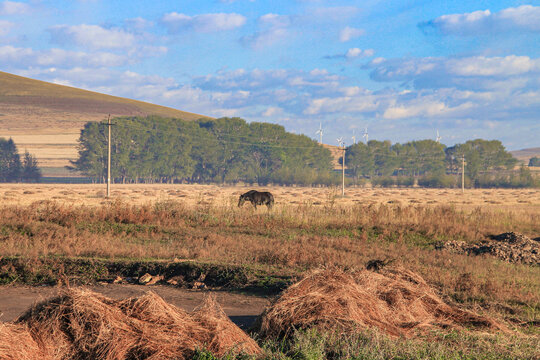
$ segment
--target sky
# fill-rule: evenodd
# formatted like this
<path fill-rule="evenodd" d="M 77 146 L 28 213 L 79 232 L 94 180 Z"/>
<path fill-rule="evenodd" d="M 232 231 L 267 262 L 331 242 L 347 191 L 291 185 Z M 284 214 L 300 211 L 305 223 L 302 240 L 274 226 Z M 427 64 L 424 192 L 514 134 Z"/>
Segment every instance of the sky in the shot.
<path fill-rule="evenodd" d="M 337 145 L 337 137 L 342 137 L 347 145 L 363 140 L 366 127 L 370 140 L 390 140 L 394 143 L 435 137 L 438 130 L 443 144 L 452 145 L 476 138 L 501 140 L 509 150 L 540 146 L 540 1 L 478 1 L 372 0 L 356 1 L 334 0 L 193 0 L 189 1 L 89 0 L 54 0 L 0 1 L 0 70 L 32 78 L 162 105 L 215 117 L 241 117 L 247 120 L 281 124 L 289 131 L 318 139 L 317 130 L 322 125 L 324 143 Z"/>

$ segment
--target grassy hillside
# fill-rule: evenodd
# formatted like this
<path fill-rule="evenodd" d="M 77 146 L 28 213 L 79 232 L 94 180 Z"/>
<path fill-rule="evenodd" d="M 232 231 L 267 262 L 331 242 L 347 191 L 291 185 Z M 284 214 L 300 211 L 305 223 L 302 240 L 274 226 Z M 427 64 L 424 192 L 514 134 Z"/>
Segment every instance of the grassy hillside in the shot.
<path fill-rule="evenodd" d="M 540 147 L 535 147 L 537 148 L 530 148 L 512 151 L 509 152 L 515 157 L 522 162 L 526 163 L 527 165 L 530 159 L 530 158 L 535 157 L 535 156 L 540 157 Z"/>
<path fill-rule="evenodd" d="M 124 115 L 133 116 L 143 116 L 151 114 L 193 120 L 206 116 L 148 103 L 45 82 L 0 72 L 0 137 L 12 137 L 22 151 L 27 150 L 36 155 L 41 166 L 46 168 L 67 166 L 70 159 L 76 158 L 77 152 L 76 148 L 78 136 L 83 125 L 89 121 L 99 121 L 106 119 L 107 115 L 116 116 Z"/>

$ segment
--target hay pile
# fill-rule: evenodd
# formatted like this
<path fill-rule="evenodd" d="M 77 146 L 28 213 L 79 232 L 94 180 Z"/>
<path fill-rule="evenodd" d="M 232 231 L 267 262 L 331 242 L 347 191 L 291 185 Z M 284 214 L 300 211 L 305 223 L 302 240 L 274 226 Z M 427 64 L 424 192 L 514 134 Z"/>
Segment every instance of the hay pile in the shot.
<path fill-rule="evenodd" d="M 40 359 L 47 360 L 51 359 L 43 350 L 33 338 L 26 326 L 18 324 L 0 323 L 0 359 L 5 360 L 33 360 Z"/>
<path fill-rule="evenodd" d="M 88 290 L 78 290 L 70 289 L 60 296 L 48 300 L 33 307 L 13 324 L 6 324 L 0 327 L 0 359 L 154 359 L 186 359 L 191 357 L 196 349 L 207 349 L 217 356 L 221 356 L 230 352 L 244 352 L 248 354 L 258 354 L 262 351 L 253 340 L 233 323 L 229 319 L 213 299 L 208 298 L 202 307 L 191 314 L 165 302 L 162 298 L 151 292 L 139 297 L 118 301 L 113 300 Z"/>
<path fill-rule="evenodd" d="M 464 326 L 473 326 L 488 329 L 504 329 L 501 325 L 486 317 L 480 316 L 444 303 L 431 287 L 419 275 L 404 269 L 385 270 L 378 273 L 365 270 L 354 273 L 349 273 L 339 270 L 326 270 L 313 273 L 287 289 L 261 316 L 258 321 L 260 333 L 263 337 L 274 337 L 285 336 L 294 329 L 305 329 L 313 327 L 323 330 L 351 332 L 363 328 L 376 328 L 387 334 L 395 336 L 412 336 L 416 332 L 435 327 L 446 328 L 458 328 Z"/>

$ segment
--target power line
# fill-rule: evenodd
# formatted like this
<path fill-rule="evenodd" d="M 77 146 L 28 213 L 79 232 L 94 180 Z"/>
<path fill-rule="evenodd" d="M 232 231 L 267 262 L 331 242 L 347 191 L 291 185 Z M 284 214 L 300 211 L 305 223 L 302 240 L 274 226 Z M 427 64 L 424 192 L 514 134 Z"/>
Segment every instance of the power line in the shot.
<path fill-rule="evenodd" d="M 218 137 L 200 137 L 199 135 L 198 139 L 205 139 L 209 140 L 223 143 L 245 145 L 250 146 L 254 146 L 271 147 L 278 148 L 301 149 L 319 149 L 318 144 L 314 144 L 311 146 L 295 146 L 279 145 L 260 143 L 252 143 L 236 141 L 232 141 L 216 138 Z M 160 129 L 150 129 L 142 127 L 130 125 L 127 129 L 136 129 L 148 132 L 166 134 L 171 134 L 168 131 Z M 180 133 L 174 135 L 176 136 L 188 138 L 192 138 L 192 136 Z M 218 134 L 224 136 L 236 137 L 249 138 L 249 136 L 238 136 L 226 134 Z"/>

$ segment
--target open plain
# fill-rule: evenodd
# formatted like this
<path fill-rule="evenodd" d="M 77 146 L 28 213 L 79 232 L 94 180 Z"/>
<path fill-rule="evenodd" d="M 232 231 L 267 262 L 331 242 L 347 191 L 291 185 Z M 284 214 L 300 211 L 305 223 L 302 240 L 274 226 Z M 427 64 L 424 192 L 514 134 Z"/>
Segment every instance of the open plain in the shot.
<path fill-rule="evenodd" d="M 276 202 L 272 211 L 263 206 L 254 210 L 250 203 L 238 208 L 238 196 L 254 187 L 175 184 L 112 184 L 111 198 L 105 198 L 105 184 L 3 184 L 0 188 L 0 240 L 2 252 L 0 259 L 0 285 L 9 286 L 6 297 L 0 302 L 11 320 L 24 309 L 12 300 L 19 294 L 29 302 L 58 292 L 60 288 L 85 285 L 102 294 L 116 298 L 132 295 L 154 287 L 137 285 L 147 274 L 157 282 L 156 290 L 168 301 L 189 310 L 202 301 L 202 293 L 218 291 L 218 300 L 229 315 L 253 318 L 272 297 L 282 294 L 285 304 L 265 314 L 274 314 L 265 323 L 265 338 L 258 341 L 266 358 L 306 358 L 315 350 L 323 358 L 337 352 L 336 358 L 469 358 L 473 359 L 518 358 L 534 359 L 540 351 L 540 270 L 536 251 L 540 229 L 540 191 L 531 189 L 466 189 L 463 195 L 459 189 L 392 188 L 346 188 L 346 197 L 341 197 L 341 189 L 321 187 L 256 187 L 273 192 Z M 440 243 L 457 242 L 483 247 L 494 236 L 502 233 L 523 234 L 527 241 L 519 248 L 509 240 L 512 256 L 503 257 L 488 253 L 458 253 L 440 247 Z M 359 330 L 336 337 L 332 316 L 321 329 L 321 318 L 298 318 L 300 313 L 326 315 L 329 311 L 339 313 L 341 324 Z M 75 290 L 64 298 L 68 307 L 75 301 L 82 301 L 81 316 L 92 320 L 88 301 L 93 295 Z M 375 259 L 388 264 L 388 270 L 366 271 L 366 265 Z M 286 343 L 275 343 L 279 332 L 289 328 L 292 333 Z M 514 250 L 532 254 L 527 264 L 513 254 Z M 155 307 L 162 300 L 144 295 L 131 301 L 152 300 Z M 0 331 L 26 331 L 19 325 L 4 327 Z M 333 279 L 316 284 L 311 282 L 319 273 L 323 279 Z M 53 314 L 58 304 L 51 300 L 48 304 Z M 118 303 L 104 298 L 100 306 Z M 37 306 L 34 317 L 44 320 Z M 48 285 L 37 291 L 27 286 Z M 224 295 L 239 291 L 248 295 Z M 305 276 L 308 280 L 289 286 Z M 325 309 L 331 299 L 334 309 Z"/>
<path fill-rule="evenodd" d="M 458 189 L 394 188 L 363 188 L 359 187 L 347 188 L 345 197 L 341 197 L 341 188 L 319 187 L 292 187 L 276 186 L 260 187 L 247 185 L 243 186 L 196 185 L 180 184 L 111 184 L 111 199 L 105 199 L 106 184 L 1 184 L 0 194 L 3 205 L 28 205 L 37 201 L 50 200 L 69 205 L 100 205 L 112 201 L 121 201 L 131 205 L 139 205 L 167 201 L 178 201 L 186 205 L 202 205 L 229 206 L 237 202 L 239 195 L 253 188 L 272 192 L 275 196 L 277 206 L 305 205 L 314 206 L 337 206 L 389 204 L 405 206 L 436 206 L 443 205 L 469 209 L 479 207 L 501 211 L 505 209 L 513 211 L 540 211 L 540 189 L 465 189 L 465 193 Z"/>

